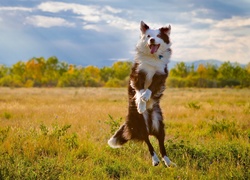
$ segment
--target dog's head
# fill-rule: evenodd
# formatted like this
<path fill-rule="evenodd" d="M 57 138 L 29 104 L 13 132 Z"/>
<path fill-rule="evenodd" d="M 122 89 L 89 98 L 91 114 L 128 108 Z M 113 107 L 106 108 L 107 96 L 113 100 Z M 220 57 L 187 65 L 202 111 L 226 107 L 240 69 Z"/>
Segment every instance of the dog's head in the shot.
<path fill-rule="evenodd" d="M 167 27 L 162 27 L 158 29 L 152 29 L 146 24 L 142 21 L 141 20 L 140 28 L 141 32 L 141 36 L 140 40 L 137 45 L 137 48 L 144 53 L 160 55 L 169 50 L 170 46 L 171 46 L 170 37 L 171 26 L 170 25 Z"/>

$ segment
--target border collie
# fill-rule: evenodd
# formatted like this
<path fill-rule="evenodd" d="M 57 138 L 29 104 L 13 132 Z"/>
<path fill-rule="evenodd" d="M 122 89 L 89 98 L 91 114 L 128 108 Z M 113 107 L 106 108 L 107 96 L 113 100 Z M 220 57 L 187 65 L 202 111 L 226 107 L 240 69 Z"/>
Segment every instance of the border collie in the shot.
<path fill-rule="evenodd" d="M 108 143 L 112 148 L 118 148 L 120 147 L 129 140 L 137 140 L 146 142 L 150 153 L 152 157 L 152 162 L 153 166 L 157 166 L 160 161 L 152 145 L 149 140 L 149 135 L 155 136 L 158 140 L 162 159 L 167 167 L 175 165 L 167 156 L 164 145 L 165 133 L 162 112 L 159 103 L 165 89 L 165 83 L 168 73 L 167 65 L 169 61 L 172 52 L 170 48 L 171 44 L 169 36 L 170 36 L 171 26 L 165 27 L 158 29 L 152 29 L 141 20 L 140 31 L 141 29 L 141 37 L 136 47 L 135 63 L 132 68 L 130 76 L 130 82 L 128 87 L 129 105 L 126 121 L 109 140 Z"/>

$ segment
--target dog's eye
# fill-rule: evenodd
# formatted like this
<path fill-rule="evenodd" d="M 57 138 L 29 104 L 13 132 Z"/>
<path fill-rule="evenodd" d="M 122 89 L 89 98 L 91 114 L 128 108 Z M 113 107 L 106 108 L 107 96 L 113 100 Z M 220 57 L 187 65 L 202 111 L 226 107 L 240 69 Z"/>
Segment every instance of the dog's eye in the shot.
<path fill-rule="evenodd" d="M 150 35 L 147 35 L 148 38 L 150 38 Z"/>

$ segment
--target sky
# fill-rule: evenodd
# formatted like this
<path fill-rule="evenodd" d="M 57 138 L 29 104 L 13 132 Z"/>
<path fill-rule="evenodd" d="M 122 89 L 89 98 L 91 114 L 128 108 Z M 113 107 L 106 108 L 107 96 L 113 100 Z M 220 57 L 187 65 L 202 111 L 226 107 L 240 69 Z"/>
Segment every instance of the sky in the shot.
<path fill-rule="evenodd" d="M 0 0 L 0 64 L 4 64 L 8 66 L 12 65 L 19 61 L 26 61 L 34 57 L 43 57 L 47 59 L 52 56 L 56 56 L 59 60 L 72 64 L 87 66 L 87 65 L 104 66 L 109 65 L 118 60 L 133 60 L 135 47 L 140 36 L 140 21 L 142 20 L 152 28 L 159 28 L 170 24 L 172 28 L 170 37 L 172 42 L 172 48 L 173 52 L 171 60 L 188 62 L 189 61 L 214 59 L 215 60 L 237 62 L 242 64 L 246 64 L 250 62 L 250 0 L 232 0 L 228 1 L 222 0 L 137 0 L 130 1 L 126 0 L 72 0 L 68 1 L 64 0 L 49 1 L 45 0 Z"/>

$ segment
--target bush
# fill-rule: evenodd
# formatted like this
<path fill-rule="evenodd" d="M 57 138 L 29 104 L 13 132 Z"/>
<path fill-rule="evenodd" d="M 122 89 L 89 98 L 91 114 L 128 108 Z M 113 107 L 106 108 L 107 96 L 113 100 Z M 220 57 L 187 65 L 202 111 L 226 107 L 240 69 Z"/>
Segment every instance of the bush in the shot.
<path fill-rule="evenodd" d="M 105 87 L 122 87 L 123 81 L 116 78 L 111 78 L 105 83 Z"/>

